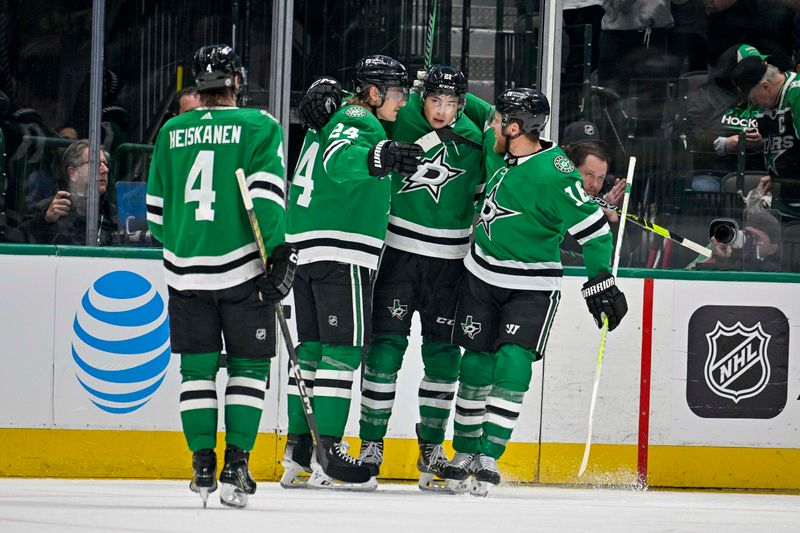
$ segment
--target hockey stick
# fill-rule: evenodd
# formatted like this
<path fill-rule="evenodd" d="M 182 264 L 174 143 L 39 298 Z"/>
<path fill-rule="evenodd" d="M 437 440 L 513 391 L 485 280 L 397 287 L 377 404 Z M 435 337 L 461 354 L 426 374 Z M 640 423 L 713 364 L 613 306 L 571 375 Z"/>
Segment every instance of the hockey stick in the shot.
<path fill-rule="evenodd" d="M 707 258 L 711 257 L 712 253 L 709 249 L 674 232 L 639 217 L 631 213 L 626 213 L 626 218 L 632 223 L 638 226 L 675 242 Z M 607 202 L 603 199 L 599 197 L 592 197 L 601 207 L 620 215 L 622 214 L 621 209 Z"/>
<path fill-rule="evenodd" d="M 587 439 L 581 465 L 579 470 L 578 477 L 582 476 L 587 466 L 591 445 L 593 421 L 593 416 L 596 404 L 606 339 L 608 331 L 608 318 L 603 315 L 603 322 L 599 352 L 597 360 L 589 416 L 587 434 Z M 622 217 L 618 231 L 616 247 L 612 269 L 612 276 L 616 278 L 618 270 L 620 256 L 620 252 L 627 216 L 628 205 L 636 161 L 636 156 L 630 156 L 625 191 L 621 213 Z"/>
<path fill-rule="evenodd" d="M 326 453 L 321 444 L 320 435 L 309 397 L 300 370 L 300 364 L 294 348 L 290 332 L 283 311 L 282 302 L 277 302 L 274 307 L 277 319 L 283 336 L 290 361 L 290 370 L 296 382 L 300 397 L 303 403 L 305 415 L 317 454 L 317 460 L 325 471 L 328 460 Z M 266 273 L 268 256 L 263 241 L 260 227 L 253 208 L 253 204 L 247 186 L 244 171 L 240 168 L 235 171 L 241 195 L 248 217 L 251 228 L 256 242 L 263 267 Z"/>
<path fill-rule="evenodd" d="M 426 70 L 430 67 L 432 62 L 434 38 L 436 21 L 438 6 L 438 0 L 433 0 L 433 4 L 429 20 L 429 24 L 427 29 L 426 44 L 424 69 Z"/>

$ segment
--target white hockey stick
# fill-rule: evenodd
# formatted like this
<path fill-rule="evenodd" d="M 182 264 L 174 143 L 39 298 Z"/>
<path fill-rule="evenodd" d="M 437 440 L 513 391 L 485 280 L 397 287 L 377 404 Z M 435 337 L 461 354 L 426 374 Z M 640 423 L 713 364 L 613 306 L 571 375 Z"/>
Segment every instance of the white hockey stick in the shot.
<path fill-rule="evenodd" d="M 587 434 L 587 439 L 581 465 L 579 470 L 578 477 L 582 476 L 587 466 L 591 446 L 593 422 L 593 416 L 596 404 L 606 339 L 608 331 L 608 319 L 604 314 L 599 352 L 597 360 L 589 416 Z M 628 206 L 630 194 L 636 161 L 636 157 L 629 157 L 629 163 L 624 196 L 619 227 L 612 269 L 612 276 L 616 278 L 618 270 L 621 248 L 627 216 Z"/>

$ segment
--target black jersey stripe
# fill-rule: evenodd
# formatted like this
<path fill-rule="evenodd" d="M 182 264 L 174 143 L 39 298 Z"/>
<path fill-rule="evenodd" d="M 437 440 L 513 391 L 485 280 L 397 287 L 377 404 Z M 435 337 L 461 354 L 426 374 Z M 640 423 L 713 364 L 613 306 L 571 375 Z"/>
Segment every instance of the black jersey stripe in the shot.
<path fill-rule="evenodd" d="M 180 397 L 180 401 L 183 401 L 199 399 L 217 399 L 217 395 L 216 391 L 211 389 L 203 390 L 185 391 L 181 392 Z"/>
<path fill-rule="evenodd" d="M 469 236 L 459 237 L 450 237 L 434 236 L 416 232 L 416 231 L 389 223 L 388 226 L 387 231 L 399 236 L 409 237 L 415 240 L 427 242 L 434 244 L 449 245 L 454 246 L 468 244 L 469 242 Z"/>
<path fill-rule="evenodd" d="M 317 389 L 323 387 L 338 388 L 342 389 L 347 390 L 351 389 L 352 385 L 352 381 L 346 380 L 334 379 L 320 378 L 316 378 L 315 383 L 315 388 Z"/>
<path fill-rule="evenodd" d="M 456 413 L 463 416 L 479 416 L 485 414 L 485 408 L 477 408 L 471 409 L 462 407 L 456 404 Z"/>
<path fill-rule="evenodd" d="M 452 400 L 455 396 L 455 392 L 451 391 L 434 391 L 421 388 L 418 391 L 418 397 L 431 398 L 435 399 L 448 400 Z"/>
<path fill-rule="evenodd" d="M 381 252 L 381 248 L 362 243 L 331 238 L 315 238 L 311 239 L 293 242 L 299 250 L 317 247 L 333 247 L 369 253 L 378 256 Z"/>
<path fill-rule="evenodd" d="M 150 204 L 146 204 L 146 210 L 147 212 L 155 215 L 162 216 L 163 214 L 163 207 Z"/>
<path fill-rule="evenodd" d="M 274 193 L 282 199 L 286 199 L 285 198 L 284 190 L 279 186 L 269 182 L 263 181 L 255 181 L 247 188 L 250 190 L 258 189 L 262 189 Z"/>
<path fill-rule="evenodd" d="M 519 416 L 519 414 L 521 413 L 501 408 L 490 404 L 486 406 L 487 412 L 493 413 L 512 420 L 516 420 Z"/>
<path fill-rule="evenodd" d="M 395 392 L 381 392 L 375 391 L 368 389 L 362 389 L 362 396 L 368 398 L 375 400 L 393 400 L 395 397 Z"/>
<path fill-rule="evenodd" d="M 248 263 L 254 260 L 261 260 L 257 250 L 227 263 L 216 265 L 197 265 L 182 267 L 173 264 L 165 258 L 163 260 L 165 268 L 177 275 L 200 274 L 214 274 L 225 273 Z"/>
<path fill-rule="evenodd" d="M 315 380 L 307 379 L 303 379 L 304 384 L 306 388 L 313 388 L 315 384 Z M 297 386 L 297 382 L 294 377 L 291 374 L 288 380 L 288 385 L 291 386 Z"/>
<path fill-rule="evenodd" d="M 606 219 L 605 215 L 589 226 L 580 231 L 573 234 L 574 238 L 579 241 L 585 238 L 601 229 L 605 225 L 607 225 Z"/>
<path fill-rule="evenodd" d="M 226 395 L 243 395 L 250 396 L 261 399 L 264 399 L 265 395 L 265 391 L 246 386 L 228 385 L 225 392 Z"/>
<path fill-rule="evenodd" d="M 563 272 L 563 268 L 535 269 L 525 269 L 500 266 L 490 264 L 476 254 L 474 245 L 470 253 L 477 264 L 486 270 L 496 273 L 514 276 L 537 277 L 562 277 Z"/>

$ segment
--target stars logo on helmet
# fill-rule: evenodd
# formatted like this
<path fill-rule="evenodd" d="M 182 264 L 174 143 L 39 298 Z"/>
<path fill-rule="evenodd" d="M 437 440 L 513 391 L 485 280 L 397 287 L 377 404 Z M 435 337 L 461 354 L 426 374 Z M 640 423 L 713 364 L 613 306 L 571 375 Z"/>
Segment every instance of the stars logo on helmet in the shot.
<path fill-rule="evenodd" d="M 459 169 L 451 166 L 445 162 L 446 148 L 443 146 L 437 153 L 430 158 L 423 158 L 422 163 L 414 174 L 403 178 L 403 185 L 399 192 L 402 193 L 422 189 L 426 190 L 432 197 L 435 202 L 438 203 L 441 193 L 442 188 L 450 182 L 465 172 L 463 169 Z"/>
<path fill-rule="evenodd" d="M 507 208 L 506 208 L 497 203 L 496 198 L 499 182 L 490 192 L 485 199 L 480 215 L 480 220 L 479 224 L 483 226 L 484 230 L 491 240 L 491 224 L 499 218 L 514 216 L 521 213 Z"/>

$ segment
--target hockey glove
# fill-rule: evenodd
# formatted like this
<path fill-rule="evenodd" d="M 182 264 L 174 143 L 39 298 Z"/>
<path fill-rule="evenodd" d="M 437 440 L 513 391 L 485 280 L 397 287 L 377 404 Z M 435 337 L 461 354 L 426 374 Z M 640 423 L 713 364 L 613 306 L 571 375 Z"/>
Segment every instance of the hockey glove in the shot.
<path fill-rule="evenodd" d="M 370 175 L 384 177 L 390 172 L 396 172 L 408 176 L 414 174 L 421 163 L 420 159 L 424 156 L 425 152 L 419 145 L 406 142 L 382 140 L 370 150 L 368 156 L 368 166 Z"/>
<path fill-rule="evenodd" d="M 304 123 L 304 127 L 318 131 L 324 127 L 340 106 L 342 99 L 342 90 L 340 84 L 336 79 L 328 77 L 322 77 L 313 82 L 301 100 L 298 108 L 298 112 Z"/>
<path fill-rule="evenodd" d="M 286 243 L 278 246 L 274 249 L 268 261 L 267 272 L 262 276 L 256 277 L 256 284 L 260 292 L 262 298 L 270 303 L 277 303 L 287 296 L 291 289 L 295 274 L 298 258 L 297 249 L 291 244 Z"/>
<path fill-rule="evenodd" d="M 604 273 L 590 280 L 583 285 L 582 294 L 593 317 L 598 327 L 602 328 L 604 315 L 608 317 L 609 331 L 615 330 L 627 312 L 627 304 L 625 296 L 616 286 L 614 277 L 609 273 Z"/>

